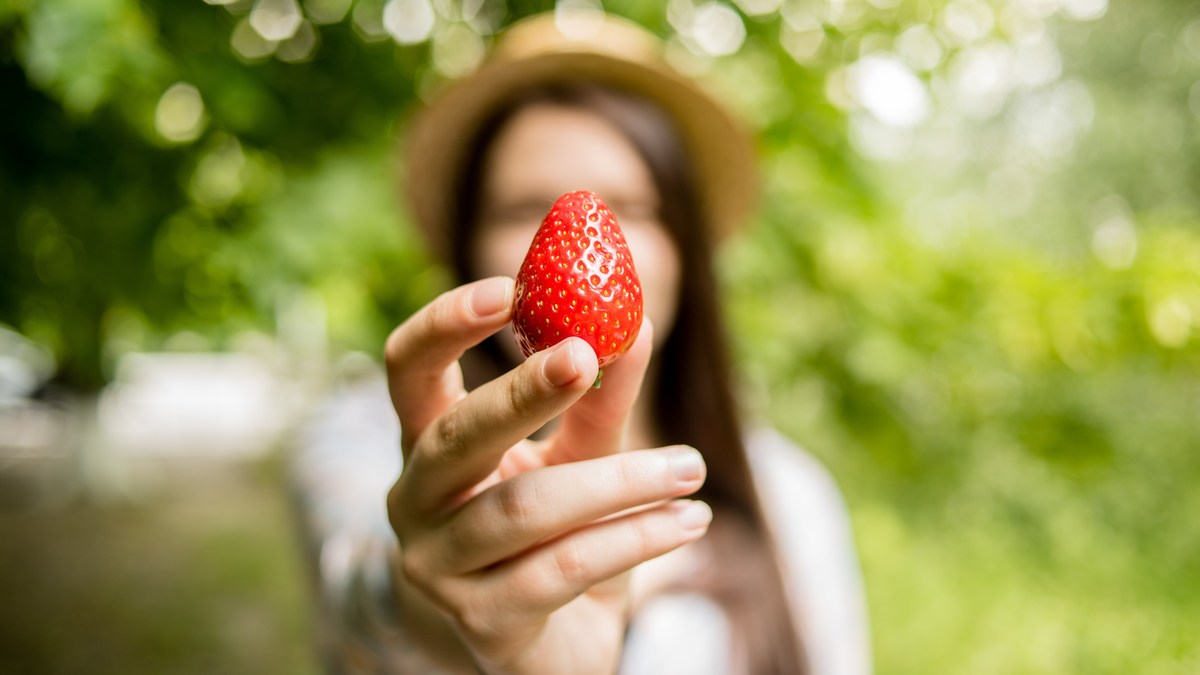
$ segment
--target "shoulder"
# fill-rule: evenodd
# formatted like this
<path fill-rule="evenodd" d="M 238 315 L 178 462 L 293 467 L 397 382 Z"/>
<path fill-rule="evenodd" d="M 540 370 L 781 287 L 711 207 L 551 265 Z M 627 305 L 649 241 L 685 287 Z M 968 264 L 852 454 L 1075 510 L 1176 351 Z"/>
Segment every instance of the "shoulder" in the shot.
<path fill-rule="evenodd" d="M 858 564 L 854 549 L 849 514 L 840 490 L 828 469 L 810 454 L 773 429 L 762 428 L 754 431 L 747 437 L 747 449 L 755 481 L 766 516 L 775 533 L 781 554 L 789 566 L 797 566 L 806 572 L 802 581 L 817 573 L 829 576 L 858 575 Z"/>
<path fill-rule="evenodd" d="M 747 435 L 746 444 L 752 469 L 766 516 L 776 538 L 789 595 L 815 673 L 825 674 L 864 675 L 871 672 L 868 621 L 860 567 L 855 549 L 848 509 L 833 476 L 821 462 L 775 430 L 761 427 Z"/>
<path fill-rule="evenodd" d="M 845 508 L 841 493 L 832 475 L 820 461 L 774 429 L 760 426 L 746 435 L 746 448 L 756 484 L 763 492 L 764 505 L 770 513 L 776 506 L 805 507 L 803 515 L 810 519 L 823 517 L 845 518 Z M 794 508 L 784 508 L 785 513 L 794 513 Z"/>
<path fill-rule="evenodd" d="M 763 427 L 748 434 L 746 443 L 750 464 L 767 518 L 775 528 L 785 552 L 813 555 L 812 546 L 837 542 L 848 557 L 842 563 L 857 566 L 850 537 L 851 530 L 848 510 L 841 492 L 832 474 L 819 460 L 774 429 Z"/>

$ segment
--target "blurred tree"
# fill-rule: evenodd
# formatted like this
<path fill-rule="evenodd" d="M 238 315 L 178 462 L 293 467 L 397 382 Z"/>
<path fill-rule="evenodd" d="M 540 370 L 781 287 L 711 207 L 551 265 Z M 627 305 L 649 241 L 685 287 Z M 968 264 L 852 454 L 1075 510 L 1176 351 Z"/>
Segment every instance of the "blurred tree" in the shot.
<path fill-rule="evenodd" d="M 59 382 L 84 391 L 102 386 L 112 357 L 128 349 L 160 347 L 172 335 L 187 330 L 214 348 L 245 328 L 271 329 L 279 303 L 309 284 L 335 293 L 368 294 L 335 333 L 353 346 L 366 347 L 383 326 L 427 296 L 432 287 L 419 252 L 405 240 L 390 196 L 392 127 L 413 96 L 413 80 L 425 50 L 362 42 L 345 24 L 322 29 L 320 50 L 303 63 L 241 58 L 228 47 L 236 16 L 200 3 L 161 3 L 151 7 L 121 0 L 98 2 L 46 1 L 7 13 L 0 34 L 0 71 L 7 104 L 0 110 L 4 149 L 0 181 L 7 222 L 0 252 L 0 318 L 54 349 L 61 359 Z M 194 96 L 171 99 L 178 82 Z M 301 183 L 318 195 L 295 193 Z"/>
<path fill-rule="evenodd" d="M 671 63 L 700 77 L 743 113 L 757 134 L 767 184 L 757 226 L 724 251 L 723 268 L 748 401 L 831 465 L 848 493 L 867 570 L 881 672 L 1189 672 L 1200 667 L 1197 503 L 1200 474 L 1200 200 L 1197 195 L 1200 115 L 1200 4 L 1188 2 L 1109 3 L 1105 0 L 755 0 L 652 3 L 612 0 L 604 8 L 637 20 L 664 37 Z M 179 347 L 229 348 L 246 330 L 273 333 L 285 342 L 328 330 L 334 348 L 377 352 L 386 331 L 446 283 L 425 256 L 394 195 L 394 158 L 408 111 L 443 82 L 474 68 L 497 29 L 553 3 L 437 0 L 209 0 L 189 3 L 122 0 L 44 0 L 0 5 L 0 205 L 0 320 L 56 350 L 61 384 L 87 391 L 102 386 L 114 360 L 127 351 Z M 323 306 L 327 316 L 295 321 L 292 307 Z"/>

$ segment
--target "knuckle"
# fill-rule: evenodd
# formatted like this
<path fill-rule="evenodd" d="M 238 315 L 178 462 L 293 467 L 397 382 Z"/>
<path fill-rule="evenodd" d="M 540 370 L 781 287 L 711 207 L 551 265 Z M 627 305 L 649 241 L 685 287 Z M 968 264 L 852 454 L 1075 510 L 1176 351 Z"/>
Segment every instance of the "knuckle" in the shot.
<path fill-rule="evenodd" d="M 405 581 L 419 590 L 428 594 L 432 587 L 431 579 L 427 573 L 427 566 L 423 564 L 421 557 L 403 549 L 400 553 L 400 571 Z"/>
<path fill-rule="evenodd" d="M 463 633 L 470 637 L 471 641 L 488 643 L 499 639 L 502 635 L 502 630 L 498 624 L 496 615 L 479 601 L 464 602 L 454 607 L 451 612 L 451 618 Z"/>
<path fill-rule="evenodd" d="M 461 304 L 458 300 L 457 288 L 441 293 L 427 308 L 427 312 L 425 316 L 425 327 L 431 332 L 441 332 L 454 323 L 461 314 Z"/>
<path fill-rule="evenodd" d="M 553 560 L 556 574 L 569 585 L 576 588 L 587 585 L 587 573 L 589 568 L 587 559 L 580 545 L 572 539 L 565 539 L 554 549 Z"/>
<path fill-rule="evenodd" d="M 509 378 L 505 390 L 508 405 L 510 410 L 519 415 L 524 415 L 531 411 L 534 392 L 529 377 L 518 376 Z M 528 371 L 522 370 L 520 375 L 524 375 Z"/>
<path fill-rule="evenodd" d="M 422 342 L 422 338 L 442 331 L 455 319 L 457 304 L 451 290 L 443 293 L 392 330 L 385 342 L 384 349 L 385 362 L 392 367 L 401 367 L 417 357 L 410 345 Z"/>
<path fill-rule="evenodd" d="M 520 530 L 525 529 L 532 523 L 537 506 L 537 492 L 533 485 L 509 482 L 501 484 L 496 495 L 498 509 L 505 520 L 512 529 Z"/>
<path fill-rule="evenodd" d="M 647 517 L 639 517 L 631 520 L 628 534 L 631 545 L 640 557 L 645 557 L 660 548 L 656 543 L 657 537 L 655 536 L 654 519 Z"/>
<path fill-rule="evenodd" d="M 451 520 L 446 524 L 444 542 L 446 562 L 450 564 L 461 563 L 468 554 L 479 549 L 481 542 L 478 530 L 469 523 L 456 518 Z"/>
<path fill-rule="evenodd" d="M 462 415 L 452 412 L 438 418 L 435 424 L 434 442 L 436 446 L 436 453 L 443 455 L 459 455 L 466 445 L 469 434 L 466 423 Z"/>

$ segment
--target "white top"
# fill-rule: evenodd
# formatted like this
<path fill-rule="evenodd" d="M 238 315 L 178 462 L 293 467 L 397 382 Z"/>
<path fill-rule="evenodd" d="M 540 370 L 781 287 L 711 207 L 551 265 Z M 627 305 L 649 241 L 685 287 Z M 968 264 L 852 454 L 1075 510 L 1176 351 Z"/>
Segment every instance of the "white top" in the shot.
<path fill-rule="evenodd" d="M 385 496 L 401 470 L 399 427 L 382 377 L 365 378 L 340 390 L 320 407 L 296 438 L 292 466 L 292 480 L 311 559 L 320 585 L 322 652 L 330 669 L 347 673 L 438 673 L 403 629 L 403 617 L 395 617 L 389 589 L 387 560 L 396 543 L 386 517 Z M 775 431 L 762 429 L 747 436 L 751 466 L 782 561 L 789 600 L 814 675 L 868 675 L 872 669 L 865 599 L 846 509 L 836 485 L 824 466 Z M 641 607 L 630 626 L 620 671 L 621 675 L 726 675 L 731 672 L 730 629 L 726 616 L 716 603 L 696 593 L 652 597 Z"/>

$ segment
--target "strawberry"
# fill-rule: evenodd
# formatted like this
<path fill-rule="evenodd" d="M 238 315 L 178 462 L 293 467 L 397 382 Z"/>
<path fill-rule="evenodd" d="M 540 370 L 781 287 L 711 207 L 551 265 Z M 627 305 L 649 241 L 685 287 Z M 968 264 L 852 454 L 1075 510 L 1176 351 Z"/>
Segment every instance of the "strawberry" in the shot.
<path fill-rule="evenodd" d="M 518 342 L 526 357 L 575 335 L 589 342 L 596 354 L 601 368 L 619 358 L 635 340 L 641 325 L 643 310 L 642 290 L 628 246 L 612 211 L 597 195 L 588 191 L 577 191 L 560 196 L 540 225 L 516 278 L 513 323 Z"/>

